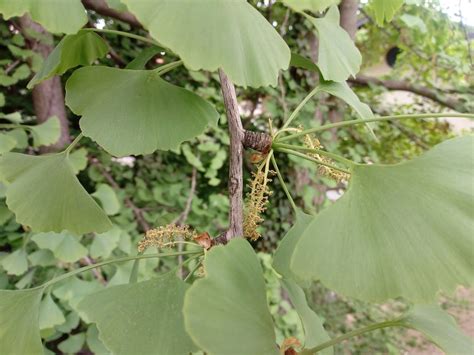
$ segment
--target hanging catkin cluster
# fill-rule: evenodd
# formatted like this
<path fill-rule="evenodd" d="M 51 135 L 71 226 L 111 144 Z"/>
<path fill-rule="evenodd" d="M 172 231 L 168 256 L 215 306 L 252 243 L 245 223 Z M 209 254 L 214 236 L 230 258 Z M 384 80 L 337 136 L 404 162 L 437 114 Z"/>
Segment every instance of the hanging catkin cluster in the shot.
<path fill-rule="evenodd" d="M 350 176 L 345 173 L 331 168 L 323 165 L 319 165 L 318 171 L 321 175 L 329 177 L 339 182 L 348 180 Z M 323 149 L 322 145 L 318 139 L 308 134 L 304 136 L 304 142 L 305 146 L 311 149 Z M 329 158 L 316 153 L 307 153 L 308 156 L 326 163 L 333 163 L 333 161 Z"/>
<path fill-rule="evenodd" d="M 264 169 L 260 168 L 257 172 L 253 173 L 252 172 L 253 178 L 248 186 L 251 190 L 247 194 L 245 205 L 244 222 L 243 224 L 244 236 L 252 240 L 256 240 L 262 236 L 258 231 L 258 226 L 264 221 L 262 214 L 265 212 L 269 197 L 272 193 L 268 186 L 268 182 L 271 181 L 268 177 Z M 269 174 L 273 172 L 268 172 Z"/>
<path fill-rule="evenodd" d="M 197 235 L 196 232 L 191 230 L 189 226 L 180 226 L 173 224 L 163 226 L 153 229 L 147 231 L 144 238 L 139 242 L 138 247 L 138 251 L 142 252 L 149 247 L 154 246 L 161 248 L 165 246 L 173 246 L 173 243 L 180 237 L 185 240 L 191 240 Z"/>

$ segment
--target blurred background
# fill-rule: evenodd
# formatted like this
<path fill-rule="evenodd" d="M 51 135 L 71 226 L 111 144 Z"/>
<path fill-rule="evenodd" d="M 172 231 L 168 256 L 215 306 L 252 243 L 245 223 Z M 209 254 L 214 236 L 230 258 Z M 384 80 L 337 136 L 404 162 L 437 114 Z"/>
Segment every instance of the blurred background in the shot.
<path fill-rule="evenodd" d="M 37 285 L 66 271 L 113 257 L 135 254 L 137 243 L 147 229 L 171 223 L 186 225 L 215 237 L 226 229 L 228 208 L 227 187 L 228 134 L 218 77 L 212 73 L 187 71 L 184 67 L 165 74 L 168 81 L 192 90 L 214 104 L 221 114 L 219 125 L 192 141 L 182 144 L 179 150 L 135 157 L 113 158 L 87 139 L 83 139 L 75 155 L 81 183 L 101 204 L 115 225 L 114 229 L 98 237 L 86 235 L 79 238 L 65 233 L 33 233 L 17 223 L 4 202 L 4 186 L 0 185 L 0 289 L 23 289 Z M 353 38 L 363 57 L 363 67 L 359 75 L 348 82 L 359 97 L 378 115 L 435 112 L 474 112 L 474 96 L 474 4 L 470 1 L 408 0 L 391 23 L 378 28 L 366 1 L 343 0 L 340 5 L 341 25 Z M 64 105 L 64 84 L 69 74 L 51 79 L 28 91 L 25 86 L 60 39 L 47 32 L 27 17 L 6 21 L 0 18 L 0 154 L 10 150 L 38 154 L 61 150 L 79 133 L 78 120 Z M 380 123 L 374 128 L 379 141 L 372 140 L 363 125 L 325 132 L 318 137 L 324 147 L 357 162 L 397 163 L 414 157 L 445 139 L 471 131 L 474 123 L 464 119 L 408 120 Z M 72 278 L 52 289 L 42 308 L 40 324 L 47 348 L 53 353 L 107 354 L 97 335 L 97 330 L 82 321 L 75 309 L 82 296 L 106 286 L 127 283 L 132 267 L 130 263 L 109 266 Z M 270 185 L 273 193 L 261 227 L 262 238 L 252 243 L 260 256 L 268 287 L 269 304 L 277 325 L 278 344 L 283 338 L 303 334 L 299 320 L 271 267 L 272 253 L 293 222 L 291 208 L 276 180 Z M 282 73 L 276 88 L 248 89 L 237 88 L 243 124 L 249 130 L 268 131 L 268 119 L 277 127 L 318 82 L 318 75 L 299 69 L 292 68 Z M 400 300 L 375 306 L 343 297 L 316 283 L 306 294 L 312 307 L 322 318 L 331 337 L 401 313 L 408 305 Z M 344 192 L 346 185 L 318 175 L 316 167 L 310 163 L 281 156 L 280 168 L 290 185 L 298 205 L 307 211 L 317 213 L 338 199 Z M 338 346 L 336 354 L 437 354 L 438 350 L 428 344 L 415 332 L 390 328 L 367 334 Z M 292 50 L 316 61 L 318 54 L 318 39 L 305 19 L 274 0 L 252 2 L 284 38 Z M 82 0 L 88 9 L 89 26 L 147 34 L 128 16 L 126 7 L 117 0 Z M 321 93 L 305 106 L 298 119 L 299 124 L 308 128 L 331 122 L 358 118 L 350 108 L 337 98 Z M 443 307 L 457 319 L 465 333 L 474 336 L 474 292 L 460 287 L 455 294 L 441 296 Z M 145 50 L 144 44 L 128 38 L 106 35 L 111 53 L 99 63 L 109 66 L 123 67 Z M 176 265 L 178 260 L 150 260 L 140 263 L 140 279 L 149 278 Z M 146 65 L 150 69 L 176 59 L 164 51 L 155 55 Z M 30 134 L 7 125 L 18 123 L 29 125 L 47 122 L 42 131 Z M 247 180 L 254 168 L 249 155 L 245 157 Z"/>

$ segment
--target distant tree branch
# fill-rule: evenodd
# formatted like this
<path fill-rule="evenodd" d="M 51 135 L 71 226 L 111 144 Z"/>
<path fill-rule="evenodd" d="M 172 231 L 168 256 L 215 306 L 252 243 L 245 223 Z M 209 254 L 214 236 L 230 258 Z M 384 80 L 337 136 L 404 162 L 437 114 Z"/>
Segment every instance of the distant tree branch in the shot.
<path fill-rule="evenodd" d="M 438 91 L 422 86 L 399 80 L 383 80 L 373 77 L 363 75 L 359 75 L 354 79 L 349 79 L 350 82 L 356 85 L 368 86 L 369 85 L 379 85 L 391 90 L 398 90 L 410 92 L 430 99 L 441 105 L 465 114 L 467 111 L 463 104 L 458 100 L 451 97 L 447 97 Z"/>
<path fill-rule="evenodd" d="M 101 15 L 113 18 L 129 24 L 134 27 L 139 28 L 143 28 L 142 24 L 138 21 L 134 15 L 129 12 L 121 12 L 109 7 L 105 0 L 82 0 L 84 7 L 89 10 L 92 10 Z"/>

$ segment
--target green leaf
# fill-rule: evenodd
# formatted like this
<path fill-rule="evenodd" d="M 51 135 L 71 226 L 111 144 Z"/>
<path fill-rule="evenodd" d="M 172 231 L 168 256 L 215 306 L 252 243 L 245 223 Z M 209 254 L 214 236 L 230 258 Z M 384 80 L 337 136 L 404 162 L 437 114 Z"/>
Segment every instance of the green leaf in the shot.
<path fill-rule="evenodd" d="M 40 249 L 28 255 L 28 259 L 30 262 L 32 266 L 44 266 L 42 267 L 56 265 L 56 260 L 53 253 L 49 250 L 45 249 Z"/>
<path fill-rule="evenodd" d="M 39 23 L 50 32 L 57 33 L 76 33 L 81 27 L 87 23 L 87 17 L 80 0 L 13 0 L 0 0 L 0 14 L 7 20 L 15 16 L 23 16 L 27 11 L 33 20 Z"/>
<path fill-rule="evenodd" d="M 43 349 L 39 332 L 38 322 L 39 312 L 39 308 L 43 291 L 42 288 L 28 290 L 16 291 L 0 290 L 0 353 L 5 354 L 43 354 Z"/>
<path fill-rule="evenodd" d="M 83 347 L 86 339 L 86 334 L 84 333 L 78 333 L 80 334 L 71 335 L 65 340 L 61 342 L 58 346 L 58 348 L 62 353 L 69 354 L 78 354 Z"/>
<path fill-rule="evenodd" d="M 359 71 L 362 60 L 362 56 L 347 32 L 339 25 L 340 15 L 337 6 L 331 6 L 323 18 L 314 18 L 308 15 L 307 17 L 317 29 L 319 42 L 318 60 L 317 64 L 324 79 L 330 81 L 343 82 L 351 76 L 355 76 Z"/>
<path fill-rule="evenodd" d="M 204 264 L 207 275 L 202 279 L 195 281 L 186 294 L 183 311 L 186 329 L 194 341 L 202 350 L 211 355 L 236 353 L 252 355 L 278 354 L 273 323 L 267 304 L 265 285 L 262 270 L 257 257 L 249 243 L 242 238 L 235 238 L 225 246 L 219 246 L 212 248 L 206 257 Z M 203 322 L 203 319 L 210 319 L 210 322 Z"/>
<path fill-rule="evenodd" d="M 0 158 L 0 179 L 9 183 L 6 194 L 6 201 L 9 208 L 15 213 L 17 222 L 31 227 L 36 232 L 59 232 L 66 230 L 79 235 L 91 232 L 104 232 L 109 230 L 112 226 L 106 215 L 92 198 L 87 193 L 76 178 L 67 153 L 63 153 L 44 156 L 33 156 L 16 153 L 7 153 Z"/>
<path fill-rule="evenodd" d="M 120 239 L 122 231 L 118 227 L 114 227 L 114 228 L 102 234 L 99 234 L 95 236 L 92 243 L 90 247 L 90 254 L 92 258 L 108 258 L 111 254 L 114 249 L 118 246 Z"/>
<path fill-rule="evenodd" d="M 474 196 L 472 177 L 474 166 L 473 148 L 474 140 L 473 135 L 446 141 L 414 160 L 395 165 L 357 165 L 353 168 L 349 189 L 336 203 L 323 211 L 305 229 L 296 245 L 291 261 L 291 271 L 305 280 L 319 280 L 328 287 L 347 296 L 369 301 L 380 301 L 401 296 L 416 302 L 426 302 L 434 300 L 438 291 L 452 291 L 459 284 L 472 284 L 474 265 L 473 231 L 474 226 L 472 216 Z"/>
<path fill-rule="evenodd" d="M 0 93 L 0 107 L 3 107 L 5 105 L 6 101 L 5 97 L 3 93 Z"/>
<path fill-rule="evenodd" d="M 290 66 L 291 66 L 308 70 L 315 72 L 319 74 L 320 74 L 319 68 L 311 60 L 297 53 L 293 52 L 291 53 L 291 57 Z"/>
<path fill-rule="evenodd" d="M 115 192 L 109 185 L 103 184 L 99 184 L 95 193 L 91 195 L 96 198 L 100 201 L 101 205 L 105 212 L 109 215 L 113 215 L 118 213 L 120 209 L 120 202 Z"/>
<path fill-rule="evenodd" d="M 375 19 L 378 25 L 381 26 L 386 22 L 391 22 L 395 14 L 402 6 L 405 0 L 372 0 L 369 4 L 373 10 L 375 15 Z"/>
<path fill-rule="evenodd" d="M 204 70 L 215 71 L 220 67 L 236 85 L 256 87 L 272 85 L 277 86 L 279 70 L 287 70 L 290 59 L 290 49 L 276 31 L 259 12 L 244 0 L 224 1 L 209 0 L 191 1 L 183 0 L 150 2 L 146 1 L 122 0 L 128 7 L 149 30 L 151 35 L 163 45 L 169 48 L 179 56 L 190 70 Z"/>
<path fill-rule="evenodd" d="M 41 146 L 45 146 L 53 144 L 58 141 L 60 137 L 61 131 L 59 118 L 56 116 L 52 116 L 42 123 L 38 125 L 34 126 L 29 126 L 33 136 L 34 146 L 36 147 Z"/>
<path fill-rule="evenodd" d="M 314 217 L 305 213 L 300 210 L 297 210 L 295 224 L 290 229 L 280 242 L 273 258 L 273 267 L 284 279 L 293 280 L 306 287 L 310 285 L 301 280 L 290 270 L 290 260 L 297 242 Z"/>
<path fill-rule="evenodd" d="M 401 319 L 402 326 L 415 329 L 421 332 L 428 337 L 428 339 L 444 351 L 448 355 L 472 354 L 474 347 L 474 343 L 473 339 L 467 336 L 460 330 L 452 316 L 441 310 L 439 306 L 435 305 L 416 305 L 408 314 Z"/>
<path fill-rule="evenodd" d="M 198 350 L 184 330 L 183 317 L 181 312 L 183 300 L 187 285 L 171 272 L 161 277 L 138 283 L 111 287 L 87 297 L 79 304 L 80 313 L 84 316 L 87 321 L 96 323 L 99 333 L 99 337 L 107 348 L 115 354 L 186 354 Z"/>
<path fill-rule="evenodd" d="M 413 28 L 417 28 L 420 32 L 425 33 L 427 32 L 427 28 L 425 23 L 424 22 L 420 17 L 408 14 L 403 14 L 400 18 L 408 27 Z"/>
<path fill-rule="evenodd" d="M 89 349 L 94 353 L 92 354 L 99 355 L 110 354 L 110 353 L 99 338 L 99 333 L 97 328 L 95 325 L 91 325 L 87 328 L 86 339 L 87 345 Z"/>
<path fill-rule="evenodd" d="M 317 12 L 321 12 L 325 10 L 330 6 L 339 4 L 340 0 L 280 0 L 284 3 L 291 8 L 296 11 L 302 11 L 307 10 Z"/>
<path fill-rule="evenodd" d="M 39 310 L 39 330 L 50 329 L 61 324 L 65 323 L 66 320 L 62 311 L 54 301 L 49 293 L 47 293 L 41 302 Z"/>
<path fill-rule="evenodd" d="M 66 88 L 67 92 L 66 101 L 69 107 L 77 114 L 83 116 L 80 123 L 83 133 L 94 140 L 110 153 L 117 156 L 124 156 L 132 154 L 149 154 L 158 149 L 165 150 L 177 148 L 181 142 L 188 140 L 202 133 L 208 124 L 217 122 L 219 115 L 209 103 L 193 93 L 164 81 L 156 71 L 130 70 L 102 67 L 86 67 L 75 71 L 67 83 Z"/>
<path fill-rule="evenodd" d="M 87 157 L 88 151 L 84 148 L 79 148 L 81 149 L 74 150 L 69 156 L 69 161 L 72 167 L 75 174 L 77 174 L 81 171 L 85 169 L 87 166 L 88 161 Z"/>
<path fill-rule="evenodd" d="M 79 66 L 86 66 L 91 64 L 96 60 L 105 56 L 108 51 L 108 45 L 99 35 L 91 31 L 84 30 L 72 35 L 68 35 L 64 37 L 44 62 L 40 70 L 27 85 L 30 89 L 39 83 L 56 75 L 62 75 L 69 69 Z"/>
<path fill-rule="evenodd" d="M 363 104 L 346 82 L 339 82 L 321 81 L 319 85 L 320 90 L 330 94 L 339 98 L 345 102 L 355 110 L 359 116 L 363 119 L 373 118 L 374 116 L 372 111 L 368 105 L 364 103 Z"/>
<path fill-rule="evenodd" d="M 157 46 L 153 46 L 145 48 L 141 51 L 137 57 L 135 57 L 132 61 L 127 64 L 126 69 L 132 69 L 139 70 L 146 69 L 146 66 L 149 61 L 158 54 L 163 51 L 165 51 L 166 50 L 162 48 Z"/>
<path fill-rule="evenodd" d="M 16 139 L 4 133 L 0 133 L 0 154 L 2 154 L 10 151 L 15 147 L 17 143 Z"/>
<path fill-rule="evenodd" d="M 90 281 L 86 281 L 73 277 L 75 278 L 70 278 L 66 281 L 62 283 L 58 287 L 54 288 L 53 292 L 54 296 L 64 302 L 68 303 L 70 307 L 77 311 L 77 307 L 80 302 L 88 295 L 95 293 L 104 288 L 97 280 Z"/>
<path fill-rule="evenodd" d="M 283 279 L 280 281 L 288 293 L 289 297 L 299 316 L 303 325 L 305 335 L 304 348 L 312 348 L 331 339 L 323 327 L 323 323 L 313 310 L 308 306 L 304 292 L 296 283 L 291 280 Z M 332 347 L 329 347 L 321 352 L 322 355 L 332 355 L 334 352 Z"/>
<path fill-rule="evenodd" d="M 65 231 L 61 233 L 52 233 L 54 232 L 36 234 L 31 238 L 40 248 L 49 250 L 53 253 L 55 257 L 62 261 L 72 263 L 84 258 L 88 253 L 87 249 L 80 243 L 80 238 L 77 237 Z"/>
<path fill-rule="evenodd" d="M 15 148 L 18 149 L 25 149 L 28 145 L 28 137 L 24 129 L 22 128 L 18 128 L 9 131 L 4 134 L 12 138 L 16 141 Z"/>
<path fill-rule="evenodd" d="M 13 252 L 6 257 L 1 261 L 1 265 L 6 272 L 11 275 L 16 275 L 18 276 L 24 274 L 28 269 L 28 263 L 27 254 L 24 249 L 18 249 Z"/>

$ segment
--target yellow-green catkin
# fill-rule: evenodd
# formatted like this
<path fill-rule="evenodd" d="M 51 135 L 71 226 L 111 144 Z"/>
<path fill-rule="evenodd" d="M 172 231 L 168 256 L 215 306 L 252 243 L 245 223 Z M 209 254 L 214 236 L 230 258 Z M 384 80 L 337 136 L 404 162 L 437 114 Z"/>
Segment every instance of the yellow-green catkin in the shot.
<path fill-rule="evenodd" d="M 331 168 L 323 165 L 319 165 L 318 171 L 321 175 L 332 178 L 338 182 L 346 181 L 350 178 L 349 174 Z M 308 134 L 304 136 L 304 142 L 305 146 L 311 149 L 320 149 L 320 150 L 324 148 L 318 139 Z M 326 163 L 333 163 L 332 159 L 329 158 L 316 153 L 307 153 L 308 156 Z"/>
<path fill-rule="evenodd" d="M 143 239 L 139 242 L 138 247 L 138 251 L 141 252 L 145 251 L 149 247 L 154 246 L 160 248 L 167 246 L 173 247 L 176 241 L 180 238 L 187 240 L 192 240 L 196 236 L 196 232 L 191 230 L 189 226 L 180 226 L 173 224 L 168 224 L 170 225 L 163 226 L 153 229 L 147 231 Z"/>
<path fill-rule="evenodd" d="M 244 236 L 252 240 L 256 240 L 261 237 L 261 235 L 258 230 L 259 225 L 264 221 L 262 214 L 266 211 L 269 196 L 271 196 L 272 192 L 268 186 L 268 182 L 272 180 L 267 177 L 274 172 L 266 170 L 265 171 L 262 165 L 256 172 L 252 174 L 253 177 L 248 186 L 250 190 L 247 194 L 244 212 L 244 222 L 243 224 Z"/>

